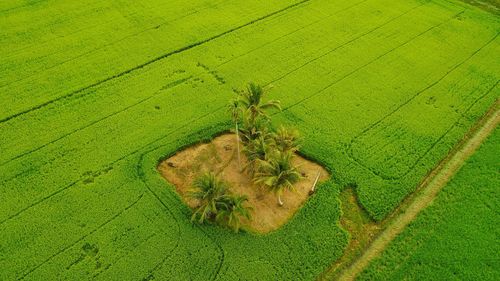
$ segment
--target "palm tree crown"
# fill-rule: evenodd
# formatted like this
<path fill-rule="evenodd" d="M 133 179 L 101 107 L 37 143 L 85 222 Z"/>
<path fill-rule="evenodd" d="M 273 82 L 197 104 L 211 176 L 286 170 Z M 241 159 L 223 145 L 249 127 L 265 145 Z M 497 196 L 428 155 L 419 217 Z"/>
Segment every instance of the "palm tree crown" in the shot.
<path fill-rule="evenodd" d="M 299 139 L 299 134 L 297 130 L 295 129 L 288 129 L 282 126 L 280 126 L 277 131 L 273 134 L 273 138 L 276 146 L 279 151 L 284 152 L 296 152 L 299 148 L 298 144 L 297 143 Z"/>
<path fill-rule="evenodd" d="M 219 209 L 216 219 L 219 223 L 225 224 L 237 232 L 239 230 L 241 221 L 240 218 L 243 217 L 247 219 L 251 218 L 250 212 L 251 208 L 244 205 L 244 203 L 248 201 L 248 197 L 244 195 L 240 196 L 236 195 L 225 195 L 218 201 Z"/>
<path fill-rule="evenodd" d="M 267 160 L 268 157 L 271 150 L 274 146 L 273 139 L 269 136 L 271 135 L 267 133 L 259 135 L 256 139 L 249 141 L 244 148 L 244 150 L 247 156 L 248 162 L 245 168 L 249 171 L 252 176 L 259 168 L 260 162 Z"/>
<path fill-rule="evenodd" d="M 266 118 L 269 118 L 265 111 L 265 110 L 274 108 L 280 110 L 280 102 L 276 100 L 272 100 L 265 102 L 262 100 L 265 93 L 264 88 L 257 84 L 250 81 L 247 86 L 247 91 L 243 92 L 241 96 L 240 103 L 249 114 L 250 120 L 253 121 L 259 116 L 262 116 Z"/>
<path fill-rule="evenodd" d="M 199 207 L 196 209 L 191 218 L 192 221 L 197 220 L 201 223 L 211 218 L 216 215 L 217 211 L 217 202 L 225 193 L 227 189 L 226 183 L 217 178 L 215 174 L 211 173 L 205 173 L 194 181 L 193 186 L 194 190 L 189 193 L 190 197 L 199 201 Z"/>
<path fill-rule="evenodd" d="M 274 156 L 267 161 L 260 161 L 259 165 L 259 169 L 254 178 L 254 182 L 258 184 L 262 184 L 268 187 L 272 191 L 278 194 L 278 198 L 280 205 L 282 205 L 281 196 L 282 193 L 285 189 L 289 190 L 293 190 L 295 183 L 299 181 L 302 177 L 297 168 L 292 165 L 291 160 L 294 155 L 290 152 L 281 152 L 277 151 Z"/>

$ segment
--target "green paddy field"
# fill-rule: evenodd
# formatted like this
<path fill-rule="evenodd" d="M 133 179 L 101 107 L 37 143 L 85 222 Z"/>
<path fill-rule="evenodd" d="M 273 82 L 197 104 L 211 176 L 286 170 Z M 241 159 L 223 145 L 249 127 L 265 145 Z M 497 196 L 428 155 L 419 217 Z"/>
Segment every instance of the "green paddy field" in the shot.
<path fill-rule="evenodd" d="M 343 254 L 351 236 L 339 223 L 343 210 L 338 196 L 343 189 L 352 186 L 362 207 L 372 219 L 379 222 L 391 214 L 500 96 L 500 17 L 495 13 L 456 0 L 258 0 L 83 1 L 67 0 L 8 0 L 0 2 L 0 280 L 314 280 Z M 156 169 L 157 163 L 180 149 L 226 131 L 233 127 L 225 105 L 250 80 L 273 86 L 268 98 L 280 99 L 284 110 L 275 114 L 274 121 L 296 126 L 304 137 L 301 153 L 325 166 L 333 174 L 287 225 L 267 235 L 235 234 L 221 227 L 190 224 L 190 210 Z M 488 144 L 447 189 L 456 186 L 463 205 L 432 208 L 413 224 L 363 276 L 395 271 L 392 251 L 421 251 L 399 241 L 418 239 L 422 230 L 460 221 L 454 208 L 474 208 L 478 198 L 462 185 L 498 176 L 498 166 L 483 170 L 474 166 L 482 160 L 494 166 L 494 146 Z M 416 269 L 406 260 L 414 280 L 435 279 L 423 265 Z M 498 277 L 498 256 L 484 277 Z M 464 243 L 461 237 L 448 232 L 444 238 Z M 498 229 L 489 225 L 485 230 L 498 239 Z M 457 279 L 469 279 L 469 269 L 462 270 Z M 498 198 L 498 187 L 492 182 L 489 191 Z M 491 224 L 485 219 L 470 228 Z M 445 187 L 442 201 L 451 196 Z M 441 261 L 452 256 L 441 252 Z M 405 275 L 392 275 L 395 280 Z"/>

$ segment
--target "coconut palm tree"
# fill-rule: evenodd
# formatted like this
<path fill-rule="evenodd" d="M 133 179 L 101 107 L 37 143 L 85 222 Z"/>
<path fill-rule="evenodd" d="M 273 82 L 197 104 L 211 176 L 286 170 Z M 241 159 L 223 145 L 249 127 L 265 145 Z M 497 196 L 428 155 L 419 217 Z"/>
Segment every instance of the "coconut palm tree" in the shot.
<path fill-rule="evenodd" d="M 248 160 L 248 164 L 244 168 L 253 176 L 258 169 L 260 162 L 266 160 L 268 156 L 271 152 L 274 146 L 273 140 L 270 134 L 266 133 L 265 134 L 261 132 L 261 134 L 255 139 L 250 141 L 245 145 L 244 150 Z"/>
<path fill-rule="evenodd" d="M 234 98 L 230 103 L 228 107 L 228 111 L 229 110 L 231 114 L 232 120 L 235 124 L 236 140 L 237 148 L 238 166 L 241 171 L 241 166 L 240 147 L 239 126 L 238 126 L 241 110 L 239 106 L 240 103 L 238 98 Z"/>
<path fill-rule="evenodd" d="M 274 192 L 278 195 L 278 202 L 281 207 L 283 204 L 281 197 L 284 190 L 293 190 L 294 186 L 293 185 L 299 181 L 302 177 L 299 171 L 292 165 L 291 161 L 293 154 L 290 152 L 284 152 L 276 151 L 273 157 L 266 161 L 261 160 L 259 164 L 259 169 L 254 178 L 255 183 L 264 185 Z"/>
<path fill-rule="evenodd" d="M 227 187 L 225 182 L 217 178 L 215 174 L 211 173 L 205 173 L 194 181 L 193 186 L 193 190 L 189 194 L 190 197 L 199 201 L 199 206 L 195 210 L 191 218 L 191 221 L 197 221 L 200 223 L 213 219 L 217 213 L 217 203 L 220 198 L 226 193 Z"/>
<path fill-rule="evenodd" d="M 250 120 L 249 113 L 244 111 L 243 116 L 243 125 L 240 129 L 240 133 L 242 144 L 246 145 L 250 143 L 258 138 L 263 135 L 266 136 L 269 132 L 269 121 L 261 117 L 258 117 L 254 120 Z"/>
<path fill-rule="evenodd" d="M 253 82 L 249 82 L 246 90 L 241 95 L 240 103 L 245 110 L 249 112 L 249 120 L 253 123 L 257 118 L 257 117 L 261 116 L 267 119 L 269 118 L 265 111 L 274 108 L 281 111 L 280 102 L 276 100 L 271 100 L 264 103 L 263 98 L 265 92 L 264 88 Z"/>
<path fill-rule="evenodd" d="M 288 129 L 282 126 L 280 126 L 277 131 L 273 134 L 273 138 L 277 149 L 281 151 L 282 152 L 296 152 L 299 148 L 298 144 L 297 143 L 299 138 L 299 134 L 297 130 L 295 129 Z"/>
<path fill-rule="evenodd" d="M 241 219 L 243 217 L 247 219 L 251 219 L 250 210 L 253 208 L 243 205 L 248 201 L 248 197 L 244 195 L 241 196 L 237 195 L 232 195 L 226 194 L 220 198 L 217 203 L 218 207 L 218 212 L 215 220 L 219 223 L 224 224 L 232 228 L 235 232 L 239 231 L 240 227 Z"/>

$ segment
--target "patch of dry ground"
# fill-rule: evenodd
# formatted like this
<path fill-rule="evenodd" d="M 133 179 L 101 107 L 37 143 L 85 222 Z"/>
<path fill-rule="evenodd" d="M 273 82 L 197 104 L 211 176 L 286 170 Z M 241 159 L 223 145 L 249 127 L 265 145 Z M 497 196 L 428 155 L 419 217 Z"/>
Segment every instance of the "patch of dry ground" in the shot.
<path fill-rule="evenodd" d="M 295 192 L 285 191 L 282 197 L 285 204 L 281 208 L 278 204 L 277 195 L 268 191 L 265 187 L 254 185 L 247 173 L 241 171 L 237 161 L 236 134 L 225 134 L 215 138 L 209 143 L 199 144 L 180 151 L 171 157 L 161 162 L 158 167 L 159 172 L 172 184 L 185 203 L 192 208 L 196 206 L 197 202 L 189 198 L 187 193 L 191 189 L 194 179 L 206 172 L 210 171 L 216 173 L 230 185 L 231 192 L 248 196 L 248 204 L 253 207 L 251 221 L 243 221 L 243 228 L 253 232 L 266 233 L 277 229 L 287 222 L 307 200 L 312 186 L 319 171 L 320 173 L 319 182 L 326 180 L 329 176 L 328 172 L 321 166 L 298 155 L 294 157 L 293 162 L 305 178 L 295 185 Z M 247 161 L 242 152 L 241 157 L 241 167 L 245 166 Z"/>

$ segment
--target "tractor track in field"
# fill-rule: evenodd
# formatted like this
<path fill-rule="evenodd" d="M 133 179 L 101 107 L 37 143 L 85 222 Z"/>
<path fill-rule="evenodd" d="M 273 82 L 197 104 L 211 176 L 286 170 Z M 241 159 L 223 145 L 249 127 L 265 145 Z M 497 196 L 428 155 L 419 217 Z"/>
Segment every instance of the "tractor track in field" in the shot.
<path fill-rule="evenodd" d="M 354 42 L 361 38 L 374 32 L 389 24 L 398 19 L 423 6 L 430 2 L 426 2 L 419 5 L 415 6 L 400 14 L 384 22 L 380 25 L 361 34 L 343 43 L 312 59 L 303 64 L 296 68 L 269 82 L 271 84 L 284 78 L 302 68 L 317 60 L 322 58 L 336 51 L 341 48 Z M 364 1 L 350 7 L 349 8 L 356 6 L 366 1 Z"/>
<path fill-rule="evenodd" d="M 136 168 L 136 172 L 139 178 L 142 182 L 145 187 L 149 192 L 167 211 L 173 219 L 176 225 L 177 231 L 175 246 L 171 249 L 169 254 L 165 255 L 160 262 L 159 262 L 147 273 L 146 278 L 152 275 L 154 271 L 160 268 L 167 259 L 172 256 L 177 249 L 179 245 L 181 235 L 181 231 L 179 222 L 172 210 L 161 200 L 158 194 L 151 189 L 147 182 L 146 175 L 144 171 L 144 156 L 149 153 L 159 148 L 155 147 L 156 148 L 149 149 L 142 153 L 141 154 L 137 163 Z"/>
<path fill-rule="evenodd" d="M 58 256 L 82 241 L 89 236 L 93 234 L 107 225 L 119 217 L 124 213 L 136 205 L 144 196 L 144 192 L 139 196 L 133 202 L 116 214 L 85 235 L 81 237 L 71 244 L 64 247 L 60 250 L 47 258 L 41 263 L 24 273 L 17 279 L 22 280 L 42 266 L 49 262 L 54 258 Z"/>
<path fill-rule="evenodd" d="M 440 136 L 436 142 L 432 144 L 430 148 L 422 155 L 415 162 L 405 173 L 400 176 L 394 177 L 380 175 L 372 171 L 373 170 L 365 165 L 358 159 L 354 155 L 352 151 L 352 147 L 355 141 L 360 137 L 365 134 L 376 126 L 408 104 L 423 93 L 437 85 L 451 73 L 458 69 L 482 50 L 493 42 L 499 35 L 498 32 L 494 37 L 489 40 L 478 49 L 444 73 L 441 77 L 416 93 L 407 100 L 398 106 L 393 110 L 375 122 L 371 124 L 357 135 L 352 138 L 347 149 L 347 154 L 350 159 L 367 169 L 371 171 L 371 172 L 385 180 L 396 180 L 405 176 L 418 165 L 419 161 L 433 149 L 442 138 L 455 127 L 464 116 L 460 116 L 457 120 L 444 134 Z M 499 81 L 497 81 L 492 87 L 487 90 L 485 94 L 476 99 L 463 113 L 466 113 L 478 102 L 492 91 L 497 86 Z"/>
<path fill-rule="evenodd" d="M 362 1 L 354 3 L 353 5 L 343 8 L 331 14 L 312 22 L 290 32 L 284 35 L 278 37 L 261 45 L 260 45 L 256 48 L 252 49 L 249 51 L 234 57 L 230 58 L 230 59 L 215 66 L 216 69 L 233 61 L 240 58 L 252 53 L 277 41 L 278 41 L 283 38 L 287 37 L 295 33 L 315 25 L 336 15 L 355 7 L 368 1 L 370 0 L 362 0 Z M 274 82 L 274 80 L 271 82 L 270 83 Z"/>
<path fill-rule="evenodd" d="M 57 36 L 66 38 L 71 37 L 83 31 L 91 30 L 104 24 L 114 23 L 118 19 L 113 18 L 108 20 L 101 22 L 97 24 L 92 24 L 88 26 L 83 27 L 64 34 L 60 34 L 52 33 Z M 40 41 L 36 46 L 30 45 L 11 51 L 9 55 L 2 58 L 4 59 L 8 59 L 18 55 L 24 51 L 31 49 L 38 48 L 44 45 L 49 42 L 53 42 L 53 39 L 48 40 Z M 178 17 L 169 21 L 165 21 L 156 24 L 152 27 L 147 27 L 144 29 L 136 31 L 140 33 L 153 29 L 157 29 L 159 25 L 167 24 L 186 17 L 203 10 L 210 9 L 207 7 L 200 9 L 190 9 L 195 11 Z M 149 8 L 153 9 L 157 9 L 163 7 L 167 5 L 172 5 L 166 2 L 165 3 Z M 92 3 L 86 3 L 87 6 L 92 4 L 93 5 L 99 3 L 106 2 L 104 1 L 96 1 Z M 65 23 L 71 21 L 71 18 L 67 18 L 64 22 L 58 22 L 57 24 Z M 220 1 L 213 4 L 219 4 L 222 2 Z M 129 15 L 133 15 L 137 13 L 136 12 L 129 14 Z M 114 41 L 110 44 L 116 43 L 118 41 Z M 125 36 L 129 36 L 133 34 L 129 34 Z M 53 25 L 48 25 L 49 28 Z M 117 40 L 123 39 L 124 37 L 121 38 Z M 182 12 L 189 11 L 186 10 Z M 4 86 L 3 84 L 0 88 Z M 100 45 L 100 47 L 104 45 Z"/>
<path fill-rule="evenodd" d="M 103 167 L 111 166 L 127 158 L 139 153 L 144 149 L 163 139 L 164 139 L 173 134 L 184 128 L 188 125 L 198 121 L 216 112 L 225 108 L 225 106 L 221 106 L 216 109 L 191 120 L 174 129 L 131 152 L 122 156 L 117 159 L 107 163 Z M 83 177 L 81 177 L 73 182 L 57 190 L 24 208 L 0 222 L 0 226 L 1 225 L 13 219 L 18 216 L 22 213 L 38 205 L 64 191 L 67 190 L 81 181 Z"/>
<path fill-rule="evenodd" d="M 463 9 L 462 11 L 452 16 L 444 21 L 437 24 L 427 29 L 399 45 L 380 55 L 368 62 L 363 65 L 356 68 L 352 71 L 348 73 L 340 78 L 327 85 L 318 91 L 312 94 L 307 96 L 288 106 L 283 108 L 283 111 L 286 111 L 308 100 L 321 94 L 326 90 L 331 87 L 337 84 L 359 71 L 363 69 L 367 66 L 375 62 L 398 49 L 410 43 L 414 40 L 431 31 L 445 24 L 454 19 L 465 12 Z"/>
<path fill-rule="evenodd" d="M 351 263 L 351 265 L 339 274 L 338 280 L 354 280 L 357 275 L 374 259 L 378 257 L 385 249 L 405 228 L 409 224 L 416 218 L 419 213 L 429 205 L 441 190 L 460 169 L 466 161 L 479 147 L 484 140 L 490 135 L 500 122 L 500 101 L 498 98 L 487 112 L 483 116 L 465 135 L 464 137 L 452 150 L 434 169 L 422 182 L 417 190 L 415 195 L 404 209 L 394 215 L 387 227 L 377 235 L 373 241 L 358 258 Z"/>
<path fill-rule="evenodd" d="M 40 146 L 25 152 L 14 157 L 0 164 L 0 168 L 1 167 L 15 160 L 27 155 L 35 152 L 60 140 L 70 136 L 76 133 L 103 121 L 109 118 L 119 114 L 127 110 L 145 102 L 164 93 L 164 92 L 181 84 L 191 79 L 192 76 L 185 78 L 176 80 L 168 84 L 169 87 L 166 88 L 164 87 L 160 90 L 132 104 L 125 107 L 120 110 L 107 115 L 100 118 L 88 124 L 64 134 L 57 138 Z"/>
<path fill-rule="evenodd" d="M 157 92 L 152 95 L 140 100 L 132 105 L 127 106 L 120 110 L 113 113 L 107 115 L 77 129 L 69 132 L 57 138 L 42 145 L 27 151 L 15 156 L 8 160 L 0 164 L 0 168 L 10 162 L 27 155 L 37 151 L 66 137 L 73 135 L 75 133 L 111 117 L 140 104 L 162 93 Z M 295 30 L 283 36 L 281 36 L 246 53 L 234 58 L 232 58 L 216 66 L 216 69 L 221 66 L 230 62 L 238 58 L 246 55 L 265 46 L 290 35 L 303 29 L 315 24 L 332 16 L 354 7 L 369 0 L 364 0 L 355 4 L 338 11 L 331 15 L 327 16 L 312 23 Z M 173 86 L 168 88 L 174 87 L 182 83 L 177 82 L 184 82 L 195 76 L 194 74 L 187 78 L 177 80 L 171 83 L 169 83 Z M 365 35 L 365 34 L 358 37 L 350 41 L 353 41 Z M 162 90 L 166 90 L 163 87 Z M 319 58 L 313 59 L 315 60 Z M 341 46 L 337 47 L 340 48 Z"/>
<path fill-rule="evenodd" d="M 158 29 L 164 26 L 190 16 L 204 10 L 208 9 L 208 7 L 202 9 L 191 11 L 191 12 L 178 17 L 168 21 L 164 21 L 155 25 L 124 36 L 113 41 L 108 43 L 102 44 L 92 49 L 79 54 L 75 56 L 62 61 L 50 66 L 46 67 L 42 67 L 37 69 L 30 74 L 26 76 L 9 82 L 5 84 L 0 85 L 0 90 L 18 82 L 24 81 L 33 77 L 41 73 L 58 67 L 62 65 L 79 59 L 116 44 L 128 39 L 132 38 L 147 32 Z M 61 52 L 56 52 L 53 54 L 57 54 Z"/>
<path fill-rule="evenodd" d="M 37 1 L 33 1 L 30 3 L 22 5 L 9 8 L 5 9 L 0 11 L 0 14 L 2 14 L 10 12 L 14 10 L 22 9 L 26 7 L 32 6 L 39 3 L 47 1 L 45 0 L 39 0 Z"/>
<path fill-rule="evenodd" d="M 63 135 L 56 139 L 18 155 L 0 164 L 1 167 L 19 158 L 37 151 L 49 145 L 97 123 L 122 112 L 139 104 L 150 99 L 152 97 L 148 97 L 128 106 L 121 110 L 108 115 Z M 427 3 L 414 7 L 407 11 L 387 21 L 373 29 L 347 41 L 340 45 L 296 68 L 282 76 L 267 83 L 267 85 L 280 80 L 292 73 L 321 58 L 371 33 L 379 29 L 393 21 L 426 4 Z M 366 64 L 353 70 L 345 76 L 329 85 L 327 88 L 334 85 L 374 62 L 391 52 L 408 43 L 424 33 L 445 23 L 445 21 L 412 38 L 403 44 L 392 49 Z M 327 89 L 325 88 L 320 91 L 313 94 L 284 109 L 284 111 L 303 102 L 312 97 Z M 367 1 L 365 0 L 338 11 L 335 14 L 342 12 Z M 272 41 L 271 43 L 281 38 L 289 35 L 304 28 L 304 26 L 286 35 Z M 217 68 L 237 58 L 237 57 L 229 60 L 215 67 Z M 325 19 L 323 18 L 307 26 L 309 26 Z M 260 45 L 258 49 L 267 44 Z M 64 99 L 70 97 L 65 95 Z M 325 18 L 331 17 L 329 15 Z M 239 57 L 246 55 L 246 53 Z"/>
<path fill-rule="evenodd" d="M 108 264 L 104 269 L 99 271 L 93 275 L 92 276 L 92 280 L 94 280 L 102 274 L 108 271 L 115 264 L 119 261 L 126 257 L 129 253 L 133 252 L 138 248 L 147 243 L 154 237 L 158 235 L 157 233 L 149 234 L 146 238 L 136 245 L 131 249 L 120 255 L 114 260 L 113 259 L 113 263 Z M 67 267 L 66 270 L 67 270 L 71 269 Z M 103 244 L 105 245 L 109 245 L 109 243 L 107 244 Z"/>
<path fill-rule="evenodd" d="M 173 253 L 178 247 L 181 235 L 180 225 L 175 215 L 167 205 L 163 202 L 158 194 L 151 189 L 147 182 L 146 176 L 143 169 L 144 168 L 144 164 L 143 160 L 144 156 L 166 145 L 162 144 L 149 149 L 141 154 L 140 159 L 137 165 L 137 172 L 140 179 L 143 183 L 146 188 L 154 197 L 169 213 L 175 221 L 177 225 L 178 232 L 176 245 L 169 255 L 167 255 L 151 269 L 148 273 L 146 277 L 149 277 L 165 263 L 167 259 L 171 257 Z M 219 274 L 225 259 L 225 254 L 224 250 L 221 245 L 217 243 L 214 238 L 204 231 L 202 227 L 198 225 L 195 226 L 213 243 L 220 253 L 220 258 L 215 271 L 215 274 L 212 280 L 216 280 Z"/>
<path fill-rule="evenodd" d="M 174 55 L 184 52 L 193 48 L 207 43 L 259 22 L 266 19 L 284 12 L 290 9 L 297 7 L 310 1 L 311 0 L 303 0 L 277 10 L 265 15 L 252 20 L 248 22 L 229 29 L 225 31 L 205 39 L 199 41 L 169 52 L 121 72 L 105 78 L 62 96 L 42 103 L 25 110 L 23 110 L 15 114 L 0 119 L 0 124 L 8 121 L 28 113 L 42 108 L 61 100 L 76 96 L 83 93 L 87 90 L 98 86 L 109 81 L 119 78 L 159 61 Z"/>

